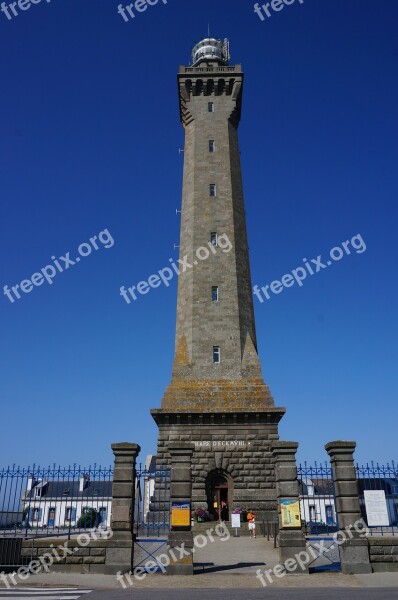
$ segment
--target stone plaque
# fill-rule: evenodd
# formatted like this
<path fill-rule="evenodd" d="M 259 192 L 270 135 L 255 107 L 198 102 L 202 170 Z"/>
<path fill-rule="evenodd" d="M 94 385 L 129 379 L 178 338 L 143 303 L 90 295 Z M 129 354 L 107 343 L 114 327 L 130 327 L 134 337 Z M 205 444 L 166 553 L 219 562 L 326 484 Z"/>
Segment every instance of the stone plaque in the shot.
<path fill-rule="evenodd" d="M 221 440 L 205 440 L 203 441 L 195 441 L 193 442 L 195 446 L 195 450 L 202 450 L 223 449 L 227 449 L 242 448 L 251 447 L 251 443 L 241 440 L 231 440 L 227 441 Z"/>

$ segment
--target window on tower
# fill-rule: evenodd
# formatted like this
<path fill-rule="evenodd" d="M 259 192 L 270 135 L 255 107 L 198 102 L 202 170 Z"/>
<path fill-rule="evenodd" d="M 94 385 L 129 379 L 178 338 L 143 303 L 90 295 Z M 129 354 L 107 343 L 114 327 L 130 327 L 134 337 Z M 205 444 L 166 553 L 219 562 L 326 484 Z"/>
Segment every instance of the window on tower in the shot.
<path fill-rule="evenodd" d="M 211 242 L 212 246 L 217 246 L 218 242 L 217 237 L 217 233 L 215 232 L 211 232 Z"/>
<path fill-rule="evenodd" d="M 213 140 L 209 140 L 209 151 L 210 153 L 214 153 L 215 151 L 215 141 Z"/>
<path fill-rule="evenodd" d="M 212 301 L 214 302 L 218 302 L 219 298 L 219 290 L 218 286 L 213 286 L 212 289 Z"/>
<path fill-rule="evenodd" d="M 214 102 L 209 102 L 208 105 L 208 112 L 213 113 L 214 111 Z"/>
<path fill-rule="evenodd" d="M 216 364 L 220 363 L 220 347 L 218 346 L 213 346 L 213 363 Z"/>
<path fill-rule="evenodd" d="M 209 193 L 210 193 L 210 197 L 216 197 L 217 193 L 217 191 L 216 184 L 210 184 Z"/>

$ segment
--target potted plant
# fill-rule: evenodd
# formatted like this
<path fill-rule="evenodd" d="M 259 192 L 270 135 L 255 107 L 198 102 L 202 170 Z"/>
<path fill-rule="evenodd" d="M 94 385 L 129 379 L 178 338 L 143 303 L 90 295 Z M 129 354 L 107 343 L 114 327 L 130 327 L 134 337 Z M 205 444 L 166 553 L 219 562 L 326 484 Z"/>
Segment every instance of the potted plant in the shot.
<path fill-rule="evenodd" d="M 100 514 L 93 508 L 88 508 L 80 517 L 77 523 L 77 528 L 92 528 L 96 527 L 99 521 Z"/>
<path fill-rule="evenodd" d="M 205 522 L 208 516 L 208 514 L 206 510 L 204 508 L 200 507 L 195 510 L 195 513 L 194 513 L 197 520 L 197 522 Z"/>

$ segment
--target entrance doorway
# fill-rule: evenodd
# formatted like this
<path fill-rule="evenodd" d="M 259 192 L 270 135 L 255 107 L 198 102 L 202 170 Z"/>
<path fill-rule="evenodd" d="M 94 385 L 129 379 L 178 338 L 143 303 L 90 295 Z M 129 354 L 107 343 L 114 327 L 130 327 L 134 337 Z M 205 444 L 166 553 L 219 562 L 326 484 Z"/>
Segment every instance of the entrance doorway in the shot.
<path fill-rule="evenodd" d="M 207 481 L 207 490 L 209 513 L 214 516 L 214 520 L 229 521 L 232 502 L 232 485 L 228 475 L 220 471 L 214 472 L 214 471 L 209 474 Z"/>
<path fill-rule="evenodd" d="M 329 525 L 334 524 L 334 519 L 333 508 L 331 505 L 327 505 L 329 506 L 326 506 L 326 523 Z"/>
<path fill-rule="evenodd" d="M 49 508 L 48 519 L 48 527 L 54 527 L 55 523 L 56 508 L 55 507 L 51 507 Z"/>
<path fill-rule="evenodd" d="M 101 507 L 99 510 L 99 524 L 103 524 L 106 525 L 107 523 L 107 510 L 105 507 Z"/>

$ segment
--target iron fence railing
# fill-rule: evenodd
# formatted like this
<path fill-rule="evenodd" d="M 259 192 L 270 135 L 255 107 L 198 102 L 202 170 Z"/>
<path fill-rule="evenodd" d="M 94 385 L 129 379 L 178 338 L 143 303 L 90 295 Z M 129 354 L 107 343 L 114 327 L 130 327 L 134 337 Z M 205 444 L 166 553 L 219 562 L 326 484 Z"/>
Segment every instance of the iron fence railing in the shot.
<path fill-rule="evenodd" d="M 358 484 L 358 496 L 362 516 L 369 529 L 369 535 L 376 536 L 392 535 L 398 537 L 398 465 L 393 461 L 384 465 L 372 462 L 365 465 L 356 465 L 356 472 Z M 338 530 L 338 518 L 336 509 L 333 478 L 331 466 L 327 463 L 315 463 L 312 467 L 306 463 L 298 467 L 298 477 L 300 489 L 300 504 L 303 527 L 307 535 L 317 535 L 333 533 Z"/>
<path fill-rule="evenodd" d="M 398 536 L 398 468 L 395 462 L 393 461 L 384 465 L 372 463 L 364 465 L 356 465 L 359 493 L 359 498 L 362 516 L 367 524 L 371 536 L 381 535 L 379 536 L 389 535 Z"/>
<path fill-rule="evenodd" d="M 113 471 L 111 467 L 105 468 L 95 465 L 86 469 L 76 465 L 65 468 L 55 466 L 44 468 L 34 466 L 25 468 L 14 466 L 0 469 L 0 538 L 22 537 L 27 538 L 55 536 L 63 536 L 68 537 L 99 526 L 106 528 L 110 528 Z"/>
<path fill-rule="evenodd" d="M 334 486 L 333 482 L 331 466 L 327 462 L 323 463 L 316 463 L 310 466 L 306 463 L 299 465 L 297 469 L 300 493 L 300 509 L 303 528 L 306 535 L 326 535 L 334 533 L 338 530 L 338 521 L 335 502 Z"/>
<path fill-rule="evenodd" d="M 138 538 L 153 537 L 158 538 L 167 534 L 170 530 L 170 497 L 171 471 L 169 467 L 156 466 L 148 468 L 140 464 L 136 471 L 136 493 L 134 523 L 134 532 Z"/>

